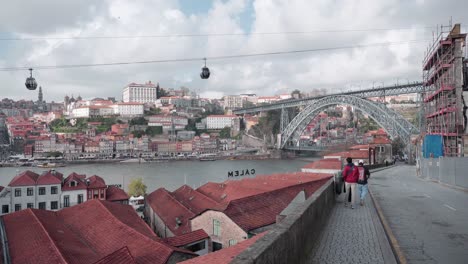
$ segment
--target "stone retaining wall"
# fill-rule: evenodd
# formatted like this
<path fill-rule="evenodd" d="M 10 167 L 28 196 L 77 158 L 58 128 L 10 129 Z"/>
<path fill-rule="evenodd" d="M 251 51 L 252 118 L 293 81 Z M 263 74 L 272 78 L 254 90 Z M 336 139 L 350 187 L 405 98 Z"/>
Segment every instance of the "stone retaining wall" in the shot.
<path fill-rule="evenodd" d="M 330 213 L 335 203 L 334 180 L 333 178 L 328 181 L 307 200 L 279 223 L 267 234 L 246 250 L 237 256 L 231 263 L 239 264 L 250 263 L 304 263 L 307 259 L 309 253 L 312 249 L 313 245 L 327 221 Z"/>

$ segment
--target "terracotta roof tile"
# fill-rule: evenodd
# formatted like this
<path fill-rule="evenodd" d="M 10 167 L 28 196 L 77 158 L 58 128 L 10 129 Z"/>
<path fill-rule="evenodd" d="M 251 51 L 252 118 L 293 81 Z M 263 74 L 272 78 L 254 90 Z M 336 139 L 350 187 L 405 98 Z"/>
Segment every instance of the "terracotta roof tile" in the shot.
<path fill-rule="evenodd" d="M 117 201 L 128 200 L 129 198 L 128 194 L 122 189 L 115 186 L 109 186 L 106 190 L 106 200 L 111 201 Z"/>
<path fill-rule="evenodd" d="M 85 181 L 86 175 L 80 175 L 74 172 L 73 172 L 66 178 L 65 179 L 62 187 L 62 191 L 81 190 L 87 189 L 87 187 Z M 71 186 L 71 182 L 74 181 L 75 181 L 76 186 Z"/>
<path fill-rule="evenodd" d="M 20 186 L 26 186 L 35 185 L 38 177 L 39 177 L 39 175 L 31 171 L 25 171 L 16 176 L 10 181 L 9 186 L 13 187 Z"/>
<path fill-rule="evenodd" d="M 49 171 L 45 172 L 39 176 L 36 182 L 37 185 L 41 185 L 62 184 L 63 174 L 60 173 L 55 171 Z"/>
<path fill-rule="evenodd" d="M 309 181 L 268 192 L 242 198 L 230 202 L 224 213 L 241 228 L 246 231 L 248 231 L 276 223 L 276 216 L 282 212 L 301 191 L 305 191 L 306 198 L 310 197 L 310 195 L 322 186 L 332 176 L 327 176 L 326 178 L 319 180 Z"/>
<path fill-rule="evenodd" d="M 209 236 L 203 229 L 199 229 L 189 233 L 178 236 L 171 237 L 167 238 L 164 240 L 166 243 L 175 247 L 178 247 L 186 245 L 209 238 Z"/>
<path fill-rule="evenodd" d="M 137 263 L 134 259 L 127 247 L 124 247 L 120 249 L 101 259 L 94 263 L 95 264 L 135 264 Z"/>
<path fill-rule="evenodd" d="M 156 214 L 162 219 L 169 229 L 175 235 L 180 235 L 185 234 L 191 232 L 189 221 L 195 214 L 174 198 L 172 194 L 165 189 L 161 188 L 155 191 L 146 196 L 146 201 Z M 176 219 L 180 220 L 180 224 L 178 224 Z"/>
<path fill-rule="evenodd" d="M 189 185 L 184 185 L 173 192 L 172 193 L 173 196 L 188 209 L 196 214 L 198 214 L 203 211 L 207 208 L 218 208 L 221 206 L 217 202 L 200 192 L 191 188 Z"/>
<path fill-rule="evenodd" d="M 131 206 L 96 200 L 92 200 L 57 212 L 33 209 L 28 209 L 3 216 L 7 234 L 9 239 L 10 253 L 13 263 L 26 263 L 33 259 L 35 263 L 91 263 L 108 260 L 112 263 L 109 259 L 121 260 L 129 258 L 127 253 L 119 251 L 125 246 L 136 263 L 166 263 L 169 258 L 175 251 L 192 257 L 192 253 L 166 245 L 160 240 L 135 212 Z"/>
<path fill-rule="evenodd" d="M 231 263 L 235 257 L 241 253 L 255 243 L 259 239 L 264 236 L 268 232 L 263 232 L 249 239 L 243 241 L 233 246 L 211 253 L 198 257 L 188 260 L 179 263 L 183 264 L 224 264 Z"/>
<path fill-rule="evenodd" d="M 88 188 L 103 188 L 107 187 L 104 180 L 100 177 L 96 175 L 94 175 L 85 180 L 88 181 L 89 179 L 89 183 Z"/>
<path fill-rule="evenodd" d="M 305 169 L 328 169 L 328 170 L 332 169 L 337 170 L 341 170 L 342 164 L 341 160 L 337 159 L 321 159 L 308 164 L 302 168 Z"/>

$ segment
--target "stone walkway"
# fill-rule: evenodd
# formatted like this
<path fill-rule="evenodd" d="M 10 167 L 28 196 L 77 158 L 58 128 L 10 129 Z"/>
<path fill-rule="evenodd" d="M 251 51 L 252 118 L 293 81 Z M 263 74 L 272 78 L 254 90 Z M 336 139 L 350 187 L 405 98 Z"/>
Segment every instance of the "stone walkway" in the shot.
<path fill-rule="evenodd" d="M 396 261 L 385 233 L 369 195 L 366 197 L 365 206 L 356 205 L 354 210 L 344 206 L 343 200 L 344 196 L 343 194 L 337 197 L 336 204 L 331 213 L 327 224 L 317 241 L 311 254 L 308 263 L 370 263 L 368 264 L 388 263 L 395 264 Z"/>

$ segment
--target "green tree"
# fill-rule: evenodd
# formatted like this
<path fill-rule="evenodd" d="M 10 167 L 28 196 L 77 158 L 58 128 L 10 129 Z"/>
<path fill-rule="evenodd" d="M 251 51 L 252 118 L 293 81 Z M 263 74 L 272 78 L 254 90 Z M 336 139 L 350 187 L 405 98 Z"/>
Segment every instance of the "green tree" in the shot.
<path fill-rule="evenodd" d="M 134 118 L 130 120 L 130 124 L 131 126 L 136 125 L 147 125 L 148 123 L 148 121 L 143 117 L 136 117 L 138 118 Z"/>
<path fill-rule="evenodd" d="M 142 178 L 134 178 L 136 179 L 132 179 L 128 186 L 128 194 L 131 196 L 137 197 L 140 196 L 144 196 L 146 193 L 147 187 L 143 182 Z"/>
<path fill-rule="evenodd" d="M 152 108 L 154 107 L 150 108 L 147 112 L 146 110 L 144 114 L 147 115 L 157 115 L 161 113 L 161 109 L 159 108 Z"/>
<path fill-rule="evenodd" d="M 403 155 L 404 150 L 405 148 L 405 144 L 402 139 L 398 137 L 399 138 L 395 138 L 392 142 L 392 155 Z"/>
<path fill-rule="evenodd" d="M 220 138 L 230 138 L 231 136 L 231 129 L 230 127 L 226 127 L 222 129 L 219 134 Z"/>
<path fill-rule="evenodd" d="M 135 130 L 137 131 L 133 131 L 132 133 L 134 137 L 141 138 L 144 134 L 145 136 L 145 132 L 141 130 Z"/>
<path fill-rule="evenodd" d="M 146 135 L 153 136 L 158 135 L 163 133 L 163 131 L 162 126 L 148 126 L 145 131 Z"/>

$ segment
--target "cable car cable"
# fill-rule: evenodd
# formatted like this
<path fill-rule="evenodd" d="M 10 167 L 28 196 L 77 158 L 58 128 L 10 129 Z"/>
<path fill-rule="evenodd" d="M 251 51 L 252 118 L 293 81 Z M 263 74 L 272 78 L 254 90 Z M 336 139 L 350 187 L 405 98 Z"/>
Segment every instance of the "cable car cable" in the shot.
<path fill-rule="evenodd" d="M 289 54 L 314 52 L 338 50 L 360 48 L 406 44 L 420 43 L 424 43 L 430 39 L 422 39 L 420 40 L 415 40 L 395 42 L 388 42 L 367 44 L 346 46 L 337 47 L 321 48 L 298 50 L 282 51 L 272 52 L 256 53 L 246 54 L 228 55 L 208 57 L 205 59 L 213 60 L 217 60 L 252 57 L 269 56 Z M 147 61 L 134 61 L 120 62 L 106 63 L 84 64 L 53 65 L 33 66 L 32 68 L 41 70 L 54 69 L 84 68 L 89 67 L 111 66 L 145 64 L 177 62 L 187 62 L 204 60 L 205 58 L 181 58 L 179 59 L 149 60 Z M 19 67 L 8 67 L 0 68 L 0 71 L 20 71 L 29 69 L 32 66 L 21 66 Z"/>
<path fill-rule="evenodd" d="M 81 40 L 104 39 L 122 39 L 145 38 L 170 38 L 193 37 L 216 37 L 239 36 L 249 36 L 288 35 L 302 35 L 320 33 L 337 33 L 358 32 L 381 31 L 398 31 L 402 30 L 425 29 L 432 29 L 436 27 L 427 26 L 425 27 L 413 27 L 391 28 L 380 28 L 358 29 L 337 29 L 325 30 L 323 29 L 307 31 L 295 31 L 273 32 L 262 32 L 240 33 L 218 33 L 196 34 L 177 34 L 155 35 L 133 35 L 111 36 L 62 36 L 52 37 L 54 36 L 46 37 L 16 37 L 0 38 L 0 41 L 23 41 L 46 40 Z"/>

